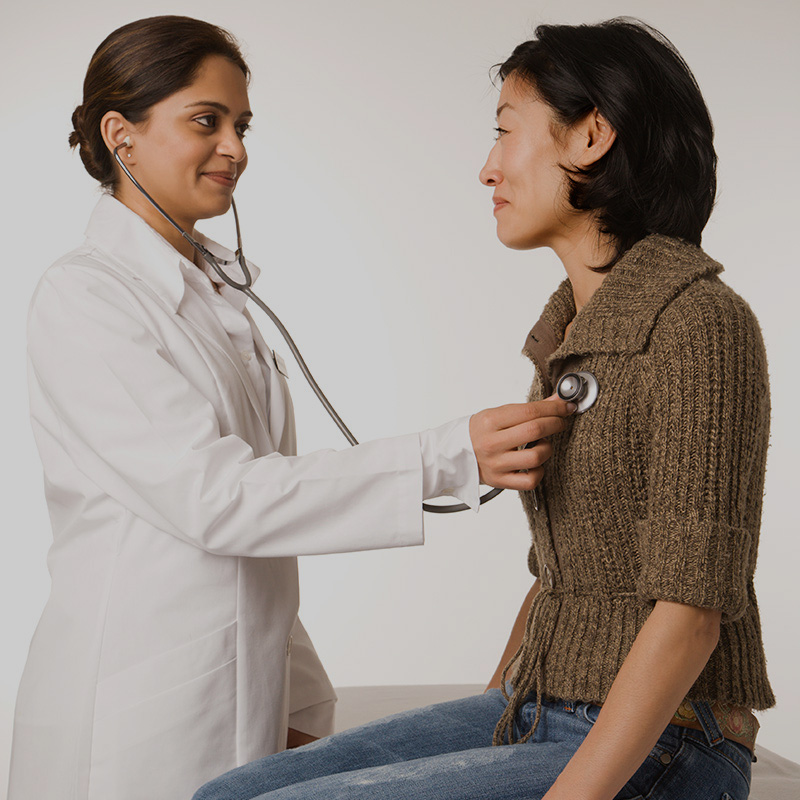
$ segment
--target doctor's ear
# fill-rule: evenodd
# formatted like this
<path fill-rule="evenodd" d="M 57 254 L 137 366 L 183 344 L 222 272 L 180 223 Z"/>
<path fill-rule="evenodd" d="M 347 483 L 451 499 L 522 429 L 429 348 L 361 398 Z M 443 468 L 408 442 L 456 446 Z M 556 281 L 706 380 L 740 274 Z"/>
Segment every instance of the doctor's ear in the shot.
<path fill-rule="evenodd" d="M 133 163 L 133 143 L 131 133 L 131 125 L 119 112 L 109 111 L 103 117 L 100 124 L 101 132 L 105 144 L 112 153 L 118 147 L 124 145 L 119 154 L 126 158 L 127 163 Z"/>
<path fill-rule="evenodd" d="M 610 149 L 616 139 L 616 132 L 605 117 L 595 108 L 574 126 L 571 132 L 573 145 L 571 149 L 571 160 L 573 165 L 584 169 L 602 158 Z"/>

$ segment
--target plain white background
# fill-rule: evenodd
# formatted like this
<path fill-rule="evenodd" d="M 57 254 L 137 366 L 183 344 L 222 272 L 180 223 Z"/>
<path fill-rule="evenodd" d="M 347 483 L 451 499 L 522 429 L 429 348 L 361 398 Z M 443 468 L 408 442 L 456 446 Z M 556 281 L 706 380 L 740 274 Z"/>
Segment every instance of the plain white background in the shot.
<path fill-rule="evenodd" d="M 0 784 L 4 787 L 15 694 L 30 638 L 50 587 L 45 561 L 50 535 L 38 460 L 27 418 L 24 341 L 27 305 L 39 276 L 54 259 L 78 243 L 98 192 L 66 142 L 90 55 L 107 33 L 134 18 L 163 13 L 187 13 L 227 27 L 239 37 L 254 72 L 250 95 L 255 118 L 248 144 L 251 164 L 237 192 L 248 257 L 263 268 L 257 289 L 292 331 L 322 387 L 361 440 L 422 429 L 487 406 L 523 400 L 533 368 L 519 353 L 525 336 L 564 272 L 551 252 L 508 252 L 495 239 L 489 191 L 476 178 L 491 143 L 496 94 L 487 73 L 541 22 L 592 22 L 627 13 L 639 16 L 669 35 L 694 70 L 715 121 L 720 162 L 718 203 L 704 237 L 704 248 L 727 267 L 723 278 L 748 300 L 761 322 L 771 365 L 773 416 L 757 584 L 770 674 L 780 705 L 762 716 L 762 745 L 800 761 L 798 661 L 798 563 L 796 365 L 798 182 L 797 44 L 800 9 L 792 0 L 652 0 L 643 2 L 507 0 L 373 2 L 369 0 L 215 3 L 138 1 L 135 6 L 78 0 L 64 5 L 33 0 L 6 7 L 0 40 L 2 75 L 2 312 L 5 437 L 2 452 L 3 514 L 0 563 L 3 651 L 0 667 Z M 302 561 L 302 615 L 336 685 L 485 682 L 493 671 L 530 578 L 526 573 L 527 527 L 517 498 L 508 492 L 477 514 L 427 518 L 427 546 L 400 551 L 307 558 Z M 344 443 L 289 362 L 302 452 Z M 228 218 L 200 228 L 228 244 L 233 242 L 232 222 Z M 261 326 L 267 341 L 288 359 L 287 350 L 266 318 Z"/>

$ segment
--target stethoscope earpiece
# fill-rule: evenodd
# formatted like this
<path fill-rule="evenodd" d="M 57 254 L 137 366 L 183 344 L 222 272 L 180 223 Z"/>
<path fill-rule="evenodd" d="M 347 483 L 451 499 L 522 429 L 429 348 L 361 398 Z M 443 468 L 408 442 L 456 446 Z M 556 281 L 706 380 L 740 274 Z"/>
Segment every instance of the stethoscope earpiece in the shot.
<path fill-rule="evenodd" d="M 582 413 L 593 405 L 599 394 L 599 385 L 597 379 L 592 373 L 584 371 L 566 373 L 559 379 L 556 390 L 560 399 L 575 403 L 577 407 L 575 413 Z"/>

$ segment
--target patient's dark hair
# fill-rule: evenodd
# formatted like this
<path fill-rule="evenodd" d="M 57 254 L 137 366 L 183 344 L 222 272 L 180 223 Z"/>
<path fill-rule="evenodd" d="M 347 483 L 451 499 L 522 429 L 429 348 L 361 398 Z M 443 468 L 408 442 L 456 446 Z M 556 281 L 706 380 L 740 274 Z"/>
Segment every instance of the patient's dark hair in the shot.
<path fill-rule="evenodd" d="M 113 159 L 99 131 L 101 119 L 109 110 L 117 111 L 134 125 L 147 119 L 152 106 L 192 83 L 204 59 L 212 55 L 223 56 L 240 68 L 249 81 L 250 73 L 236 40 L 229 32 L 208 22 L 184 16 L 164 15 L 137 20 L 115 30 L 99 45 L 89 64 L 84 82 L 83 101 L 72 114 L 73 131 L 69 135 L 70 147 L 79 146 L 81 159 L 88 173 L 105 187 L 113 190 L 116 179 Z"/>
<path fill-rule="evenodd" d="M 617 18 L 593 25 L 542 25 L 536 28 L 535 39 L 520 44 L 496 71 L 501 81 L 512 77 L 528 83 L 534 94 L 552 109 L 557 124 L 568 128 L 597 108 L 617 133 L 616 141 L 602 158 L 585 170 L 563 165 L 569 185 L 569 201 L 574 209 L 594 211 L 602 232 L 612 235 L 618 244 L 618 257 L 644 236 L 655 232 L 699 244 L 715 200 L 717 158 L 713 144 L 713 127 L 708 110 L 692 72 L 672 43 L 661 33 L 637 19 Z M 616 260 L 597 271 L 608 271 Z"/>

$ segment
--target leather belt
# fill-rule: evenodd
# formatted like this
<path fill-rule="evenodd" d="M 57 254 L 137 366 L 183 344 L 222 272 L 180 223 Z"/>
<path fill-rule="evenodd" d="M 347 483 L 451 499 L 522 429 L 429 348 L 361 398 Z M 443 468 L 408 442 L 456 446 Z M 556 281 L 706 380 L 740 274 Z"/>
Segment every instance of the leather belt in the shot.
<path fill-rule="evenodd" d="M 725 738 L 745 746 L 753 753 L 757 734 L 760 724 L 754 714 L 749 709 L 722 702 L 714 702 L 711 706 L 711 710 Z M 678 709 L 670 723 L 679 726 L 703 731 L 703 729 L 689 701 L 684 701 Z"/>

